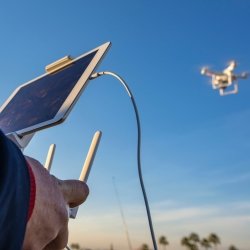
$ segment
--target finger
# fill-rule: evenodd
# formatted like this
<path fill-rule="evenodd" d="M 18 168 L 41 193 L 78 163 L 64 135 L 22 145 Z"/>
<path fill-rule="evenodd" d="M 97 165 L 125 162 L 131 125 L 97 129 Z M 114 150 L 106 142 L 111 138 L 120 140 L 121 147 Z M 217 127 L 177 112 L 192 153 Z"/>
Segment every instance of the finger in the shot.
<path fill-rule="evenodd" d="M 55 239 L 48 244 L 43 250 L 60 250 L 65 248 L 67 244 L 68 240 L 68 228 L 66 225 L 60 232 Z"/>
<path fill-rule="evenodd" d="M 81 181 L 77 180 L 67 180 L 63 181 L 59 180 L 59 187 L 62 193 L 67 204 L 71 207 L 79 206 L 81 204 L 85 201 L 89 193 L 89 190 L 87 184 Z"/>
<path fill-rule="evenodd" d="M 31 165 L 34 166 L 39 167 L 43 165 L 37 160 L 28 156 L 25 156 L 26 161 Z"/>

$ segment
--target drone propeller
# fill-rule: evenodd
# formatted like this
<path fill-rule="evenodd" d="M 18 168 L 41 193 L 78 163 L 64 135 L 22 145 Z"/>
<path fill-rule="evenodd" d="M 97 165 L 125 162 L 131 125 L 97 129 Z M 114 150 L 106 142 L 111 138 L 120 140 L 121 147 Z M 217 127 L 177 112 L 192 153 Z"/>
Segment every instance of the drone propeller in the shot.
<path fill-rule="evenodd" d="M 202 67 L 200 71 L 202 75 L 205 75 L 207 72 L 208 71 L 208 67 Z"/>
<path fill-rule="evenodd" d="M 237 77 L 239 77 L 243 79 L 247 79 L 249 75 L 249 72 L 243 72 Z"/>
<path fill-rule="evenodd" d="M 217 74 L 209 69 L 211 68 L 207 66 L 205 66 L 201 68 L 200 73 L 203 75 L 210 76 L 210 77 L 214 75 L 215 74 Z"/>
<path fill-rule="evenodd" d="M 235 60 L 231 60 L 227 62 L 227 66 L 236 67 L 238 66 L 238 64 Z"/>
<path fill-rule="evenodd" d="M 223 71 L 223 73 L 227 74 L 228 73 L 235 71 L 234 70 L 237 66 L 237 64 L 235 60 L 230 60 L 232 61 L 229 61 L 227 66 Z"/>

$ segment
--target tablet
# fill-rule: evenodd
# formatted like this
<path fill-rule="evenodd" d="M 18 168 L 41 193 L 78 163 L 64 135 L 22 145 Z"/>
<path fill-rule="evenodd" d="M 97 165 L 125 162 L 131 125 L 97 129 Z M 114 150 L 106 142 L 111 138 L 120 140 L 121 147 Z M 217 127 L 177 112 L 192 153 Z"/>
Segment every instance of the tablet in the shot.
<path fill-rule="evenodd" d="M 108 42 L 88 52 L 73 60 L 71 64 L 61 70 L 57 71 L 54 73 L 47 73 L 22 85 L 16 89 L 2 106 L 0 109 L 0 128 L 6 135 L 14 133 L 21 135 L 26 135 L 34 132 L 60 123 L 64 121 L 86 86 L 89 79 L 94 70 L 107 51 L 111 44 L 112 43 Z"/>

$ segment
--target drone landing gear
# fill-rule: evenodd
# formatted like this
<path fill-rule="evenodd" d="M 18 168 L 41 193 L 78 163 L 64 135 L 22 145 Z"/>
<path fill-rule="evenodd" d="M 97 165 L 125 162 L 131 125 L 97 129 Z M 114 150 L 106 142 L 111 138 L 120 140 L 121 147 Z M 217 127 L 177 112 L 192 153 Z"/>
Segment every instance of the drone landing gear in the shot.
<path fill-rule="evenodd" d="M 221 96 L 224 96 L 232 94 L 237 94 L 238 92 L 238 83 L 234 83 L 233 85 L 233 89 L 231 90 L 227 90 L 227 92 L 225 87 L 223 88 L 219 88 L 219 92 Z"/>

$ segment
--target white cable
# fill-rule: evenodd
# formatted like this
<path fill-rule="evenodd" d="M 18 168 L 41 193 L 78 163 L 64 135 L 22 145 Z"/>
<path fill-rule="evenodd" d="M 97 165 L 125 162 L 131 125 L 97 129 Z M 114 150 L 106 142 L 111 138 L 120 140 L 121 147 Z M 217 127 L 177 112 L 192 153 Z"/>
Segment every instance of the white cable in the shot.
<path fill-rule="evenodd" d="M 114 77 L 119 80 L 119 81 L 123 86 L 131 99 L 135 113 L 136 117 L 137 127 L 137 157 L 138 171 L 140 183 L 142 191 L 146 209 L 148 220 L 151 236 L 154 248 L 154 250 L 158 249 L 155 237 L 149 206 L 143 180 L 141 168 L 141 129 L 139 115 L 137 107 L 133 95 L 125 81 L 120 76 L 115 73 L 107 71 L 103 71 L 103 72 L 94 73 L 90 78 L 91 80 L 99 77 L 103 75 L 110 75 Z"/>

